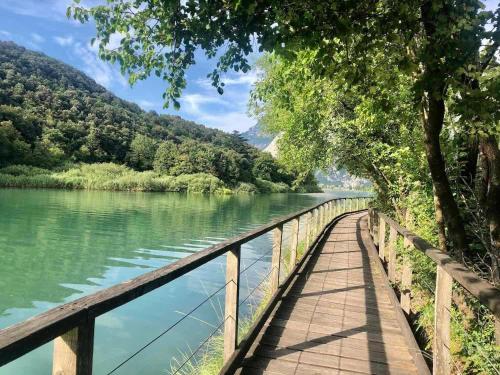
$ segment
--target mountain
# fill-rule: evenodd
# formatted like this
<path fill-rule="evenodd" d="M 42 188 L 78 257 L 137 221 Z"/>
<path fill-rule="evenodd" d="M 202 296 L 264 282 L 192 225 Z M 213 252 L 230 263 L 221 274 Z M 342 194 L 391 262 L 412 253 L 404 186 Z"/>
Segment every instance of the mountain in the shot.
<path fill-rule="evenodd" d="M 339 170 L 333 167 L 326 171 L 318 171 L 314 174 L 316 179 L 320 184 L 349 189 L 355 189 L 364 188 L 370 186 L 370 181 L 357 177 L 349 175 L 343 168 Z M 262 130 L 259 124 L 256 124 L 247 131 L 248 132 L 241 133 L 241 136 L 254 146 L 265 152 L 269 153 L 276 158 L 278 154 L 278 141 L 281 135 L 273 136 L 266 135 Z"/>
<path fill-rule="evenodd" d="M 249 144 L 239 134 L 230 134 L 185 120 L 179 117 L 143 111 L 138 105 L 122 100 L 77 69 L 41 53 L 28 50 L 11 42 L 0 42 L 0 167 L 16 164 L 24 164 L 46 168 L 61 168 L 69 163 L 109 163 L 124 164 L 138 171 L 151 170 L 174 176 L 198 173 L 210 173 L 231 187 L 240 182 L 254 183 L 258 178 L 292 185 L 296 176 L 268 156 Z M 266 166 L 266 172 L 261 172 L 262 165 Z"/>
<path fill-rule="evenodd" d="M 245 132 L 241 133 L 241 135 L 247 142 L 261 150 L 264 150 L 273 140 L 275 136 L 265 134 L 258 123 L 250 128 Z"/>

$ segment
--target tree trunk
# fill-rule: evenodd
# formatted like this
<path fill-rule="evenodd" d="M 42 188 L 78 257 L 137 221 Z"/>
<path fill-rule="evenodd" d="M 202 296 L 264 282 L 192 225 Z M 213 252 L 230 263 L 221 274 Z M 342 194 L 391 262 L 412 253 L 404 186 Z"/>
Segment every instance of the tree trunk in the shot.
<path fill-rule="evenodd" d="M 422 118 L 426 155 L 438 204 L 442 211 L 446 225 L 448 236 L 452 243 L 454 251 L 458 252 L 460 256 L 468 252 L 468 246 L 465 229 L 457 204 L 454 198 L 448 177 L 446 173 L 445 162 L 441 149 L 440 140 L 440 134 L 444 123 L 446 86 L 445 79 L 447 73 L 441 59 L 445 57 L 443 50 L 443 35 L 436 32 L 436 26 L 443 22 L 443 18 L 448 19 L 448 7 L 438 2 L 426 1 L 421 4 L 421 15 L 425 36 L 425 49 L 423 53 L 427 56 L 423 64 L 423 81 L 424 87 L 422 97 Z"/>
<path fill-rule="evenodd" d="M 492 271 L 492 277 L 495 285 L 500 285 L 500 151 L 498 147 L 498 142 L 494 136 L 489 136 L 481 138 L 481 153 L 486 160 L 488 168 L 488 186 L 486 196 L 486 215 L 489 227 L 491 243 L 491 254 L 490 252 Z"/>
<path fill-rule="evenodd" d="M 442 208 L 440 204 L 440 202 L 435 193 L 435 189 L 433 189 L 434 200 L 435 212 L 435 216 L 437 224 L 438 233 L 438 237 L 439 247 L 442 251 L 447 252 L 446 233 L 445 221 L 444 220 Z"/>
<path fill-rule="evenodd" d="M 465 229 L 457 204 L 454 198 L 446 172 L 444 158 L 441 151 L 439 135 L 443 126 L 445 107 L 444 100 L 435 98 L 431 93 L 425 93 L 422 108 L 425 147 L 427 159 L 433 183 L 435 195 L 443 214 L 448 231 L 448 236 L 453 244 L 454 250 L 458 252 L 461 256 L 468 252 L 468 246 Z"/>

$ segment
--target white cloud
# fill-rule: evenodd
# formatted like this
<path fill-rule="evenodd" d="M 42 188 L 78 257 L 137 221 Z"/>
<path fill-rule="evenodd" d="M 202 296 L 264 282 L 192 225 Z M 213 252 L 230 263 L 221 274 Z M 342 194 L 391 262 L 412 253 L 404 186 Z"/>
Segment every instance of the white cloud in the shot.
<path fill-rule="evenodd" d="M 213 87 L 204 93 L 184 94 L 181 98 L 181 110 L 190 118 L 197 122 L 207 126 L 218 128 L 230 132 L 235 130 L 244 131 L 255 124 L 255 120 L 249 117 L 246 113 L 246 105 L 248 98 L 248 92 L 244 92 L 233 90 L 228 90 L 222 95 L 217 94 Z"/>
<path fill-rule="evenodd" d="M 24 1 L 16 0 L 0 0 L 0 8 L 16 14 L 23 15 L 45 19 L 67 22 L 66 11 L 68 7 L 72 4 L 72 0 L 22 0 Z M 97 0 L 85 0 L 87 1 L 82 1 L 80 5 L 87 7 L 97 5 L 103 1 Z"/>
<path fill-rule="evenodd" d="M 124 87 L 127 87 L 127 80 L 121 75 L 119 71 L 110 64 L 100 59 L 97 55 L 95 49 L 88 44 L 83 45 L 79 42 L 76 42 L 73 47 L 73 51 L 83 64 L 83 71 L 86 73 L 98 83 L 107 88 L 111 88 L 114 83 L 118 83 Z"/>
<path fill-rule="evenodd" d="M 35 43 L 41 43 L 45 42 L 45 38 L 39 34 L 34 32 L 30 34 L 31 36 L 31 37 Z"/>
<path fill-rule="evenodd" d="M 237 111 L 232 112 L 228 112 L 217 114 L 212 114 L 204 113 L 197 117 L 196 122 L 201 123 L 210 127 L 215 127 L 228 132 L 231 132 L 235 130 L 242 132 L 248 130 L 251 126 L 255 125 L 255 119 L 249 118 L 245 112 Z"/>
<path fill-rule="evenodd" d="M 6 37 L 10 37 L 12 34 L 9 32 L 4 30 L 0 30 L 0 36 Z"/>
<path fill-rule="evenodd" d="M 154 107 L 162 106 L 158 103 L 143 99 L 139 99 L 134 101 L 143 109 L 146 110 L 150 110 L 156 108 Z"/>
<path fill-rule="evenodd" d="M 255 70 L 252 70 L 246 73 L 241 72 L 235 73 L 230 73 L 223 77 L 222 76 L 222 81 L 225 85 L 225 87 L 242 85 L 250 87 L 258 80 L 258 74 L 259 72 Z M 201 87 L 205 89 L 213 89 L 211 79 L 206 78 L 196 80 L 196 84 Z"/>
<path fill-rule="evenodd" d="M 68 46 L 73 44 L 74 40 L 72 36 L 70 35 L 66 36 L 56 36 L 52 38 L 56 41 L 57 45 L 58 44 L 61 46 Z"/>
<path fill-rule="evenodd" d="M 193 94 L 185 94 L 180 98 L 183 110 L 194 116 L 200 116 L 204 114 L 203 106 L 208 105 L 217 105 L 226 106 L 227 104 L 224 100 L 216 95 L 218 95 L 215 91 L 210 95 L 205 95 L 197 93 Z"/>

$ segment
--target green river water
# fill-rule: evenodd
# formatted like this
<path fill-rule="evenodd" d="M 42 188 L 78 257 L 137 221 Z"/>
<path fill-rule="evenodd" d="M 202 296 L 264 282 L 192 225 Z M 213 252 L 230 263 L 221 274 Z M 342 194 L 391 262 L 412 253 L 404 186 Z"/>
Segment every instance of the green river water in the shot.
<path fill-rule="evenodd" d="M 168 264 L 232 236 L 252 229 L 276 217 L 308 207 L 332 197 L 352 196 L 354 193 L 257 195 L 249 196 L 211 196 L 170 193 L 144 193 L 2 189 L 0 193 L 0 329 L 17 323 L 54 307 Z M 101 316 L 96 321 L 94 358 L 94 374 L 108 374 L 140 348 L 164 331 L 224 284 L 224 256 L 136 300 Z M 224 305 L 224 290 L 220 291 L 191 315 L 116 370 L 112 374 L 169 374 L 220 324 Z M 1 368 L 0 375 L 51 374 L 52 342 Z M 243 273 L 240 296 L 242 315 L 248 314 L 259 301 L 259 290 L 249 295 L 269 271 L 270 256 L 266 256 Z M 270 236 L 264 236 L 244 245 L 242 252 L 242 270 L 270 250 Z"/>

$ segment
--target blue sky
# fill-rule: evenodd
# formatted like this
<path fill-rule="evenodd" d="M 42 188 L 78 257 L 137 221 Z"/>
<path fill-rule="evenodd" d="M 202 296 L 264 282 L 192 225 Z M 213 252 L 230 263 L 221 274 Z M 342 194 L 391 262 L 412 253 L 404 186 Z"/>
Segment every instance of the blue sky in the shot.
<path fill-rule="evenodd" d="M 90 39 L 96 35 L 92 24 L 82 25 L 66 18 L 66 9 L 72 0 L 0 0 L 0 40 L 11 40 L 30 49 L 41 51 L 50 56 L 63 61 L 81 70 L 120 97 L 138 104 L 145 110 L 155 110 L 160 113 L 167 113 L 179 115 L 184 118 L 227 131 L 237 130 L 241 132 L 246 130 L 256 122 L 246 114 L 247 102 L 252 85 L 257 76 L 254 70 L 246 74 L 230 73 L 225 80 L 226 85 L 224 95 L 219 95 L 206 79 L 206 74 L 212 70 L 215 62 L 207 59 L 201 54 L 197 64 L 187 72 L 188 86 L 181 99 L 181 108 L 178 112 L 172 108 L 163 110 L 162 94 L 166 84 L 156 77 L 152 77 L 138 83 L 131 88 L 128 84 L 127 79 L 121 75 L 118 68 L 100 60 L 96 54 L 96 49 L 89 44 Z M 488 0 L 484 2 L 488 9 L 494 9 L 499 3 L 495 0 Z"/>
<path fill-rule="evenodd" d="M 181 99 L 181 109 L 178 111 L 172 108 L 164 109 L 162 95 L 167 84 L 155 77 L 149 78 L 130 87 L 126 78 L 121 75 L 118 67 L 102 61 L 96 56 L 97 49 L 89 44 L 90 39 L 96 35 L 93 24 L 81 24 L 66 18 L 66 9 L 72 0 L 0 0 L 0 40 L 11 40 L 27 48 L 39 51 L 73 66 L 83 71 L 97 82 L 122 98 L 139 104 L 143 109 L 172 114 L 229 132 L 235 130 L 243 132 L 256 122 L 246 114 L 247 102 L 252 85 L 256 78 L 255 71 L 244 74 L 231 73 L 227 75 L 224 95 L 220 96 L 210 84 L 206 76 L 214 67 L 215 61 L 206 59 L 201 52 L 196 65 L 187 72 L 188 86 Z"/>

